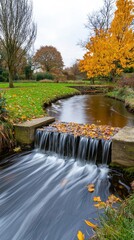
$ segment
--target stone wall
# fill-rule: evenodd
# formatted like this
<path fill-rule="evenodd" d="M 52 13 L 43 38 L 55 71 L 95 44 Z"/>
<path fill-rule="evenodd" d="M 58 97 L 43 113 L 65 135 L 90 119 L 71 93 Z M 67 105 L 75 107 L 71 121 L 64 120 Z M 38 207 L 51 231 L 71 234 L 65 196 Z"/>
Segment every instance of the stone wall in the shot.
<path fill-rule="evenodd" d="M 113 163 L 124 166 L 129 167 L 134 167 L 134 128 L 132 127 L 125 127 L 122 129 L 113 137 L 112 142 L 112 163 Z"/>

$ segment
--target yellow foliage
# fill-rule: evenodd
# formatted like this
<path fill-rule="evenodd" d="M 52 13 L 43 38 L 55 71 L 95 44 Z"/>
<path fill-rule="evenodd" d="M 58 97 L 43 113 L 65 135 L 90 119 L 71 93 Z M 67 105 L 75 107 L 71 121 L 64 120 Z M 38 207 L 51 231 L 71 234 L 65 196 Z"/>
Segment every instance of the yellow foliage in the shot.
<path fill-rule="evenodd" d="M 106 76 L 110 74 L 110 73 L 115 74 L 120 74 L 124 68 L 129 67 L 134 67 L 134 33 L 131 27 L 132 22 L 134 18 L 134 4 L 132 0 L 117 0 L 116 4 L 117 8 L 115 12 L 114 18 L 109 29 L 107 33 L 102 30 L 98 31 L 95 36 L 91 37 L 86 47 L 87 51 L 83 58 L 79 63 L 79 67 L 82 72 L 87 72 L 87 75 L 89 78 L 99 76 Z"/>

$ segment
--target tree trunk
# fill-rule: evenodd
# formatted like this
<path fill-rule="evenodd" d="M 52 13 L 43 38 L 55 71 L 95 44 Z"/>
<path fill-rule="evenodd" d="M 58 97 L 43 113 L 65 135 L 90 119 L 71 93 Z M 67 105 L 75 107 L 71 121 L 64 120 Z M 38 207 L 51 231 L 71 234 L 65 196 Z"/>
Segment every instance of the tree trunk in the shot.
<path fill-rule="evenodd" d="M 14 87 L 13 82 L 14 75 L 12 71 L 9 69 L 9 88 L 13 88 Z"/>

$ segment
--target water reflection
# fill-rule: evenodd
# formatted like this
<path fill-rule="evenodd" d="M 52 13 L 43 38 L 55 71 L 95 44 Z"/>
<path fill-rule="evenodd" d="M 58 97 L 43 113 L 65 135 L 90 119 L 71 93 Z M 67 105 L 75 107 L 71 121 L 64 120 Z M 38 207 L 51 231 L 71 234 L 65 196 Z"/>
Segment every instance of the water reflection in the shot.
<path fill-rule="evenodd" d="M 122 102 L 109 98 L 105 97 L 102 95 L 82 95 L 78 96 L 75 96 L 68 99 L 58 101 L 50 107 L 47 110 L 50 115 L 55 117 L 58 120 L 65 122 L 89 123 L 116 126 L 114 127 L 134 126 L 134 115 L 128 112 Z"/>

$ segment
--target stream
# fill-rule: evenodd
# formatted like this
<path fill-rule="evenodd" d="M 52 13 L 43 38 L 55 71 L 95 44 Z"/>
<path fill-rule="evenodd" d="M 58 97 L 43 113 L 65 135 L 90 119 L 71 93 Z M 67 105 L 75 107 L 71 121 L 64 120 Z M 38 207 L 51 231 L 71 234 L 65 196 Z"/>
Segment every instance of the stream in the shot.
<path fill-rule="evenodd" d="M 24 152 L 19 154 L 15 154 L 0 161 L 0 240 L 77 240 L 77 232 L 81 230 L 87 239 L 94 234 L 92 229 L 85 224 L 84 220 L 88 220 L 95 224 L 99 224 L 100 217 L 103 213 L 103 210 L 99 210 L 94 207 L 95 202 L 93 200 L 94 196 L 100 196 L 102 201 L 106 201 L 110 194 L 114 194 L 119 197 L 123 198 L 130 192 L 130 188 L 127 183 L 123 175 L 115 170 L 109 168 L 107 164 L 109 158 L 110 142 L 101 142 L 96 139 L 89 139 L 82 137 L 77 139 L 73 136 L 69 136 L 65 134 L 46 132 L 42 130 L 37 130 L 35 138 L 35 148 L 31 151 Z M 61 121 L 69 122 L 70 121 L 81 123 L 108 124 L 120 127 L 134 125 L 134 119 L 132 114 L 128 113 L 121 102 L 105 98 L 101 95 L 93 96 L 83 95 L 85 96 L 75 96 L 65 100 L 58 101 L 48 108 L 48 113 L 52 116 Z M 94 184 L 94 190 L 92 193 L 88 191 L 88 184 Z M 98 151 L 100 145 L 103 152 L 101 158 Z"/>
<path fill-rule="evenodd" d="M 49 115 L 54 117 L 58 120 L 64 122 L 68 122 L 87 123 L 92 124 L 92 123 L 100 125 L 110 125 L 114 127 L 134 126 L 134 114 L 128 112 L 123 103 L 120 101 L 106 97 L 103 95 L 78 95 L 70 98 L 57 101 L 57 102 L 52 104 L 51 106 L 47 108 L 47 111 Z"/>

